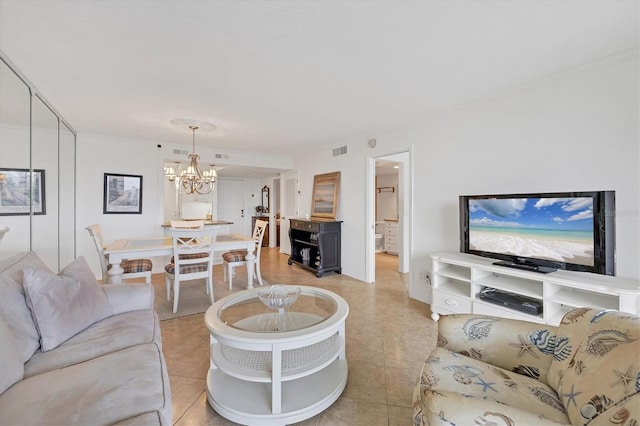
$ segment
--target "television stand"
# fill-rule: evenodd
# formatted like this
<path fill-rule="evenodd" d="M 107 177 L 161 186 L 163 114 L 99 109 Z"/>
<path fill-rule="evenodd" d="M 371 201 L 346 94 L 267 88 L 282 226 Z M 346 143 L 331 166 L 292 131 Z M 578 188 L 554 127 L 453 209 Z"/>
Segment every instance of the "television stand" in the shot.
<path fill-rule="evenodd" d="M 500 261 L 492 263 L 496 265 L 513 268 L 536 272 L 545 274 L 557 271 L 557 268 L 548 267 L 537 265 L 533 265 L 527 264 L 508 261 Z"/>
<path fill-rule="evenodd" d="M 640 280 L 630 277 L 610 276 L 590 273 L 561 270 L 547 274 L 501 266 L 492 264 L 497 260 L 456 252 L 442 252 L 431 254 L 432 318 L 436 322 L 440 315 L 469 313 L 519 319 L 557 326 L 565 313 L 576 307 L 590 307 L 617 310 L 634 314 L 640 314 Z M 530 299 L 534 305 L 542 306 L 541 312 L 524 312 L 511 306 L 498 305 L 480 297 L 492 289 Z"/>

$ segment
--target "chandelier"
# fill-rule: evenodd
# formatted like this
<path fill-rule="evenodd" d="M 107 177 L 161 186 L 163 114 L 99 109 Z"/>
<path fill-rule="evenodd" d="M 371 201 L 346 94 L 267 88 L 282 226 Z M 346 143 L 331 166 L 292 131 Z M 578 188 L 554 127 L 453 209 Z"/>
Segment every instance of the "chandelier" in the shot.
<path fill-rule="evenodd" d="M 185 169 L 181 169 L 181 162 L 176 162 L 176 168 L 171 166 L 165 167 L 165 175 L 169 181 L 174 183 L 175 190 L 180 193 L 191 194 L 208 194 L 214 189 L 217 178 L 217 173 L 212 163 L 209 170 L 201 171 L 197 161 L 200 157 L 195 152 L 195 132 L 200 127 L 193 125 L 188 126 L 192 131 L 192 153 L 188 155 L 190 163 Z"/>

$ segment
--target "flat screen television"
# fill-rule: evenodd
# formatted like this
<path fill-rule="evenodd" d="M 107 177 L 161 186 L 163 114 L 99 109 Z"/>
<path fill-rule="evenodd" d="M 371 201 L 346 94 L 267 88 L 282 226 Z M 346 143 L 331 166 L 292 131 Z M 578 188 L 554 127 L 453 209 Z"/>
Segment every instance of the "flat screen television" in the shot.
<path fill-rule="evenodd" d="M 615 191 L 482 195 L 459 196 L 460 218 L 460 251 L 501 260 L 495 264 L 546 273 L 559 269 L 589 272 L 606 275 L 615 275 Z"/>

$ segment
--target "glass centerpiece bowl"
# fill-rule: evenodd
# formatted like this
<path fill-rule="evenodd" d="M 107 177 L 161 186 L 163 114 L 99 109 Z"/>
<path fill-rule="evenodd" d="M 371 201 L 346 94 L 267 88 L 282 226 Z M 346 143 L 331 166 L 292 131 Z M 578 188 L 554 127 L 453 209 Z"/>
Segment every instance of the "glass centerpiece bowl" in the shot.
<path fill-rule="evenodd" d="M 274 285 L 267 288 L 259 290 L 258 295 L 259 300 L 266 306 L 272 309 L 285 309 L 293 304 L 297 300 L 301 293 L 301 287 L 287 287 L 283 285 Z"/>

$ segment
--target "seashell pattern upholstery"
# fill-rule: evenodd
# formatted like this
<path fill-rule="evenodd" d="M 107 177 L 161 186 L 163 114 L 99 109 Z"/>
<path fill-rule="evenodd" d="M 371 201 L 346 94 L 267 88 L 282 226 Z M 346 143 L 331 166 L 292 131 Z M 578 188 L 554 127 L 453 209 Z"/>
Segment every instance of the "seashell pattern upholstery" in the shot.
<path fill-rule="evenodd" d="M 438 323 L 438 346 L 426 359 L 414 390 L 414 425 L 566 425 L 640 425 L 640 317 L 616 311 L 586 308 L 578 308 L 566 313 L 558 327 L 518 320 L 471 314 L 442 316 Z"/>

